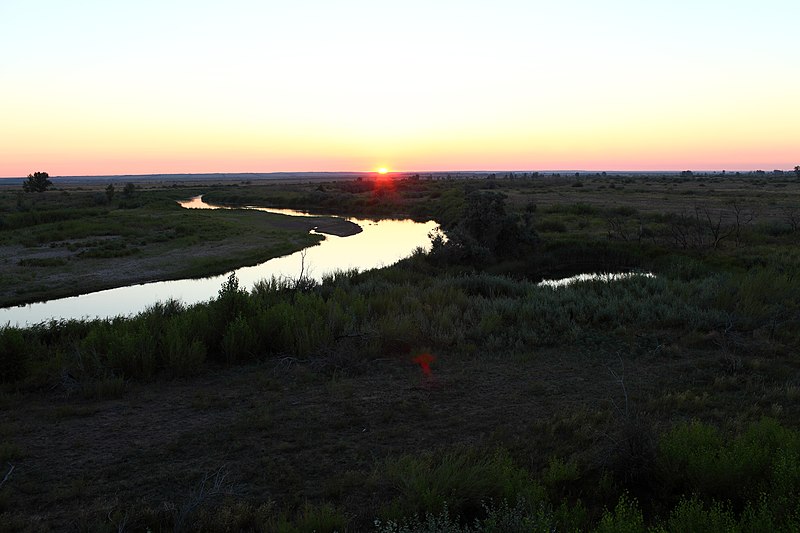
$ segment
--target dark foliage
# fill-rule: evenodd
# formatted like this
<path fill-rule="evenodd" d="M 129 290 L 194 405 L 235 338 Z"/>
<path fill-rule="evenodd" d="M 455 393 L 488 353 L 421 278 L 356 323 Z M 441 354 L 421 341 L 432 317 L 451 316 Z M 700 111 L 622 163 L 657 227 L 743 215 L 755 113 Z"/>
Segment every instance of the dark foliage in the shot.
<path fill-rule="evenodd" d="M 36 172 L 27 176 L 27 180 L 23 184 L 23 190 L 26 192 L 45 192 L 48 188 L 52 186 L 52 183 L 47 172 Z"/>
<path fill-rule="evenodd" d="M 467 194 L 462 214 L 458 222 L 447 230 L 447 240 L 440 236 L 433 236 L 433 256 L 443 258 L 449 262 L 470 262 L 480 264 L 503 259 L 524 257 L 534 251 L 539 243 L 539 238 L 533 226 L 533 209 L 526 210 L 523 216 L 509 214 L 506 208 L 505 195 L 501 193 L 481 191 L 474 191 Z"/>

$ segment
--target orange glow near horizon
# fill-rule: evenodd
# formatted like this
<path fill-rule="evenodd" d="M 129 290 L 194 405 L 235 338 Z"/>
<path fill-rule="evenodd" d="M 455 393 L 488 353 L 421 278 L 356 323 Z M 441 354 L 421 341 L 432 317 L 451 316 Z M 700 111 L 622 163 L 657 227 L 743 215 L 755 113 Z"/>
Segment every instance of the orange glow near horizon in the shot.
<path fill-rule="evenodd" d="M 669 141 L 645 143 L 640 139 L 600 145 L 579 145 L 580 140 L 573 137 L 558 145 L 553 139 L 548 143 L 532 143 L 529 149 L 509 139 L 506 146 L 476 148 L 472 143 L 442 143 L 436 151 L 427 146 L 414 154 L 409 147 L 396 157 L 398 169 L 384 172 L 380 169 L 371 171 L 384 181 L 394 172 L 457 171 L 537 171 L 592 170 L 625 171 L 736 170 L 792 170 L 799 162 L 796 142 L 791 136 L 780 139 L 760 139 L 749 142 L 708 142 L 704 145 Z M 366 167 L 364 157 L 311 153 L 288 150 L 280 154 L 255 153 L 242 150 L 231 153 L 214 149 L 178 150 L 167 153 L 145 148 L 138 152 L 129 148 L 115 151 L 110 148 L 102 151 L 77 150 L 7 150 L 0 147 L 0 177 L 23 177 L 34 171 L 47 171 L 51 176 L 219 173 L 304 172 L 322 171 L 337 172 L 357 171 Z"/>
<path fill-rule="evenodd" d="M 188 11 L 179 3 L 131 3 L 51 2 L 51 16 L 43 17 L 38 1 L 6 0 L 0 9 L 4 20 L 14 21 L 0 33 L 0 48 L 8 50 L 0 74 L 4 94 L 0 101 L 0 177 L 22 177 L 38 169 L 54 176 L 207 173 L 331 172 L 361 171 L 372 174 L 437 171 L 643 171 L 792 169 L 800 163 L 800 115 L 796 33 L 800 4 L 795 0 L 776 0 L 770 3 L 740 2 L 721 10 L 712 3 L 677 3 L 668 10 L 633 0 L 604 3 L 578 0 L 574 3 L 538 2 L 460 3 L 456 25 L 451 4 L 414 0 L 398 5 L 376 2 L 248 3 L 246 10 L 236 4 L 197 3 Z M 377 68 L 392 75 L 366 81 L 364 74 Z M 19 82 L 39 79 L 47 72 L 47 83 Z M 37 27 L 37 39 L 30 40 L 31 27 Z"/>

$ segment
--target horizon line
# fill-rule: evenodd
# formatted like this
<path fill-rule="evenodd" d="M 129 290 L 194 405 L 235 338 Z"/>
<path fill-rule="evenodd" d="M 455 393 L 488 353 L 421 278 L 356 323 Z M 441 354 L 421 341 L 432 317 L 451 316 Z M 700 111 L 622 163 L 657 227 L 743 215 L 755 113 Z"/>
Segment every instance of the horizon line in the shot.
<path fill-rule="evenodd" d="M 727 174 L 763 172 L 767 173 L 784 172 L 794 172 L 795 168 L 766 170 L 755 168 L 746 170 L 742 169 L 733 170 L 723 169 L 688 169 L 679 169 L 639 170 L 603 169 L 475 169 L 423 170 L 389 170 L 386 175 L 399 174 L 424 174 L 471 173 L 544 173 L 552 174 L 561 173 L 584 173 L 647 174 L 691 172 L 696 173 L 723 173 Z M 136 174 L 125 173 L 115 174 L 86 174 L 50 175 L 49 178 L 122 178 L 126 177 L 139 178 L 158 176 L 214 176 L 237 175 L 265 175 L 288 174 L 378 174 L 378 170 L 338 170 L 334 171 L 312 170 L 304 171 L 250 171 L 238 172 L 234 171 L 216 172 L 160 172 Z M 0 176 L 0 180 L 11 179 L 26 179 L 27 176 Z"/>

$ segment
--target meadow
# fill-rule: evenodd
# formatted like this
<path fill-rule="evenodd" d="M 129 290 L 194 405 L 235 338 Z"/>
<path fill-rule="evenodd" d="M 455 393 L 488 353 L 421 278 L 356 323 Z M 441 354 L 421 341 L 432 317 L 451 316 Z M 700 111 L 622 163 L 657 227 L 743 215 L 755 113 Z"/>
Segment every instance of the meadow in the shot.
<path fill-rule="evenodd" d="M 800 528 L 800 360 L 800 297 L 798 243 L 800 239 L 800 179 L 789 173 L 703 176 L 503 175 L 454 179 L 345 180 L 326 183 L 222 184 L 201 191 L 210 203 L 300 208 L 336 215 L 433 217 L 447 237 L 432 235 L 433 247 L 384 270 L 334 273 L 318 283 L 308 279 L 266 280 L 250 290 L 231 276 L 211 302 L 190 306 L 165 301 L 132 318 L 44 323 L 28 328 L 0 327 L 0 522 L 9 530 L 152 531 L 663 531 L 794 531 Z M 121 207 L 96 215 L 95 209 L 54 190 L 26 202 L 52 201 L 62 219 L 26 221 L 25 230 L 8 214 L 0 231 L 4 245 L 39 246 L 23 241 L 26 235 L 51 234 L 60 222 L 67 240 L 98 218 L 108 221 Z M 159 209 L 171 217 L 190 216 L 165 205 L 196 190 L 153 190 L 140 207 L 125 210 L 126 226 L 136 225 L 146 238 L 164 226 L 143 223 Z M 192 233 L 197 241 L 226 239 L 264 214 L 226 211 Z M 649 273 L 612 282 L 586 281 L 555 289 L 538 281 L 595 271 Z M 231 262 L 246 261 L 256 244 L 246 242 Z M 174 239 L 163 245 L 179 254 L 183 241 Z M 12 280 L 24 295 L 24 278 Z"/>

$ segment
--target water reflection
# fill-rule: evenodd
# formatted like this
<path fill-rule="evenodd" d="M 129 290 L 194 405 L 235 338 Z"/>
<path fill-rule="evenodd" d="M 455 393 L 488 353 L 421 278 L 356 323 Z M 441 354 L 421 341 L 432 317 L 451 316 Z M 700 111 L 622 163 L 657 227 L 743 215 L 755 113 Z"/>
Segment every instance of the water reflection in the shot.
<path fill-rule="evenodd" d="M 203 200 L 202 195 L 199 195 L 183 201 L 178 202 L 181 207 L 192 209 L 235 209 L 229 207 L 207 203 Z M 282 214 L 292 216 L 314 217 L 321 216 L 306 211 L 302 211 L 280 208 L 272 208 L 255 206 L 249 205 L 251 206 L 244 206 L 245 209 L 257 210 L 271 213 Z"/>
<path fill-rule="evenodd" d="M 434 221 L 420 223 L 409 220 L 371 220 L 347 218 L 364 229 L 360 233 L 346 237 L 326 235 L 320 244 L 290 255 L 272 259 L 258 265 L 236 269 L 241 286 L 250 288 L 259 280 L 272 278 L 296 278 L 304 265 L 306 275 L 317 280 L 332 272 L 356 268 L 360 271 L 388 266 L 410 255 L 418 246 L 429 250 L 430 242 L 427 235 L 438 226 Z M 52 319 L 61 319 L 123 316 L 139 312 L 159 301 L 177 299 L 188 305 L 205 301 L 215 296 L 230 272 L 223 275 L 200 279 L 189 279 L 149 283 L 124 287 L 20 306 L 0 309 L 0 324 L 28 325 Z M 217 208 L 206 204 L 198 197 L 181 204 L 188 208 Z M 257 209 L 299 216 L 319 216 L 289 210 Z"/>
<path fill-rule="evenodd" d="M 608 282 L 635 277 L 654 277 L 654 274 L 647 272 L 631 272 L 627 273 L 586 273 L 560 279 L 549 279 L 543 280 L 536 285 L 541 286 L 545 286 L 555 288 L 567 286 L 574 283 L 582 281 L 601 281 Z"/>

